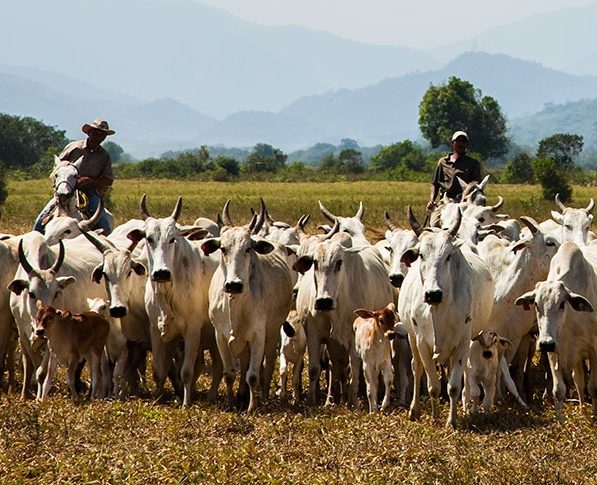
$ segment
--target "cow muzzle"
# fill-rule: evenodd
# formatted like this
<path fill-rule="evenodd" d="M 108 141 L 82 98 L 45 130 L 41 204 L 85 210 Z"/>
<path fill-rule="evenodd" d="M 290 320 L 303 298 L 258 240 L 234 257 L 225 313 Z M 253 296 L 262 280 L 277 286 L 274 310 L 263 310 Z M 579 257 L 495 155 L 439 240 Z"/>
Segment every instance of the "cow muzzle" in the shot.
<path fill-rule="evenodd" d="M 171 274 L 170 270 L 166 269 L 160 269 L 154 271 L 151 276 L 152 281 L 157 282 L 170 282 L 171 280 Z"/>
<path fill-rule="evenodd" d="M 439 304 L 442 300 L 443 294 L 442 290 L 438 289 L 434 290 L 432 290 L 426 291 L 424 297 L 425 303 L 432 305 Z"/>
<path fill-rule="evenodd" d="M 540 351 L 547 352 L 554 352 L 556 347 L 556 345 L 555 341 L 551 340 L 541 340 L 543 341 L 539 341 L 538 346 Z"/>
<path fill-rule="evenodd" d="M 316 299 L 315 304 L 315 310 L 322 311 L 330 311 L 334 309 L 335 307 L 334 301 L 332 298 L 326 297 L 324 298 L 320 298 Z"/>
<path fill-rule="evenodd" d="M 493 352 L 490 350 L 485 350 L 482 352 L 482 356 L 486 359 L 491 359 L 493 355 Z"/>
<path fill-rule="evenodd" d="M 393 274 L 391 275 L 390 276 L 390 281 L 393 287 L 399 288 L 401 287 L 404 280 L 404 275 L 400 274 Z"/>
<path fill-rule="evenodd" d="M 126 316 L 127 314 L 127 308 L 123 306 L 116 306 L 110 308 L 109 311 L 110 316 L 114 318 L 121 318 Z"/>
<path fill-rule="evenodd" d="M 224 291 L 225 293 L 234 294 L 238 294 L 242 293 L 244 287 L 243 282 L 239 281 L 228 281 L 230 282 L 225 282 L 224 287 Z"/>
<path fill-rule="evenodd" d="M 36 329 L 35 333 L 37 337 L 44 337 L 45 335 L 45 330 L 43 328 L 40 328 Z"/>

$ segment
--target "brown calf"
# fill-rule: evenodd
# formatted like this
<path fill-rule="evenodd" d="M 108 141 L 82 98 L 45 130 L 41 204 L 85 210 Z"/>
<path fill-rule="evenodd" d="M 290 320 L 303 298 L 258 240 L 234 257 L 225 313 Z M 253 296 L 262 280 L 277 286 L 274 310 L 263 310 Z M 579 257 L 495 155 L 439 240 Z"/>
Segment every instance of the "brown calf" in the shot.
<path fill-rule="evenodd" d="M 393 379 L 393 370 L 392 366 L 390 340 L 395 337 L 394 327 L 396 320 L 395 304 L 389 303 L 386 307 L 376 311 L 372 311 L 364 309 L 357 309 L 353 312 L 358 315 L 354 322 L 353 326 L 355 333 L 355 350 L 362 360 L 369 404 L 370 413 L 376 412 L 378 408 L 377 400 L 378 396 L 378 383 L 380 372 L 383 376 L 385 392 L 381 407 L 383 411 L 389 406 L 391 386 Z"/>
<path fill-rule="evenodd" d="M 102 379 L 100 366 L 110 328 L 109 323 L 106 319 L 95 312 L 85 312 L 77 314 L 73 314 L 68 311 L 57 310 L 38 301 L 37 305 L 38 311 L 36 319 L 36 337 L 47 337 L 50 354 L 47 373 L 42 387 L 41 383 L 38 384 L 38 400 L 43 400 L 48 394 L 52 384 L 58 362 L 67 364 L 67 383 L 71 392 L 72 399 L 76 402 L 78 396 L 75 387 L 75 371 L 80 360 L 84 357 L 89 364 L 92 381 L 92 396 L 96 397 L 100 396 Z"/>

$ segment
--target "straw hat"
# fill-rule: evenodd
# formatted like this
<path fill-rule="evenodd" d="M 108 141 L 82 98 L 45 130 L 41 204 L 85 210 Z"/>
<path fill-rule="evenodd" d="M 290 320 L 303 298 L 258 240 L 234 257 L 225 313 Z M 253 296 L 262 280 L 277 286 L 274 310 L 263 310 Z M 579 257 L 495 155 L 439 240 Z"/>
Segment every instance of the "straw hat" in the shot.
<path fill-rule="evenodd" d="M 87 123 L 82 126 L 82 130 L 87 136 L 92 129 L 103 131 L 107 135 L 111 135 L 115 134 L 115 131 L 110 129 L 107 120 L 95 119 L 91 124 L 87 124 Z"/>

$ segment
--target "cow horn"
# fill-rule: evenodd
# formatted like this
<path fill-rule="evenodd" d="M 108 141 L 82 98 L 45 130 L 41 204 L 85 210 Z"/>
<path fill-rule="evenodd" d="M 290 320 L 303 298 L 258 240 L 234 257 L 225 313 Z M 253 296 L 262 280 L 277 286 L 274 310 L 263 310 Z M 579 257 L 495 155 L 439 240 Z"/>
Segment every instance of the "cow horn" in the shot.
<path fill-rule="evenodd" d="M 410 225 L 412 229 L 418 237 L 420 236 L 423 231 L 423 228 L 417 220 L 414 214 L 410 205 L 407 208 L 407 217 Z"/>
<path fill-rule="evenodd" d="M 260 198 L 261 208 L 259 214 L 254 215 L 249 227 L 250 232 L 257 235 L 261 229 L 265 220 L 266 213 L 266 209 L 265 204 L 263 198 Z"/>
<path fill-rule="evenodd" d="M 299 219 L 296 226 L 296 229 L 298 232 L 305 233 L 304 229 L 308 222 L 310 218 L 310 214 L 303 214 Z"/>
<path fill-rule="evenodd" d="M 595 204 L 594 200 L 595 199 L 591 198 L 589 204 L 586 209 L 585 209 L 587 213 L 591 213 L 593 211 Z"/>
<path fill-rule="evenodd" d="M 360 201 L 359 209 L 355 215 L 355 219 L 356 218 L 360 221 L 362 221 L 362 218 L 364 214 L 364 206 L 362 201 Z"/>
<path fill-rule="evenodd" d="M 146 194 L 144 193 L 141 198 L 140 203 L 140 214 L 142 219 L 145 220 L 148 218 L 152 217 L 147 210 L 146 205 Z"/>
<path fill-rule="evenodd" d="M 64 261 L 65 254 L 65 250 L 64 245 L 62 240 L 60 240 L 59 243 L 59 249 L 57 258 L 54 263 L 50 269 L 51 272 L 57 273 L 62 265 Z"/>
<path fill-rule="evenodd" d="M 384 220 L 389 229 L 393 231 L 397 229 L 397 227 L 391 219 L 390 215 L 389 214 L 385 209 L 384 211 Z"/>
<path fill-rule="evenodd" d="M 332 228 L 326 235 L 323 239 L 324 240 L 328 240 L 332 238 L 332 236 L 339 232 L 340 224 L 338 219 L 336 218 L 334 221 L 334 225 Z"/>
<path fill-rule="evenodd" d="M 500 196 L 498 196 L 498 200 L 497 204 L 491 207 L 492 212 L 497 212 L 504 202 L 504 199 Z"/>
<path fill-rule="evenodd" d="M 88 231 L 93 229 L 93 228 L 97 223 L 100 219 L 104 208 L 104 203 L 102 198 L 100 198 L 100 201 L 96 210 L 91 218 L 85 220 L 79 221 L 78 225 L 82 232 Z"/>
<path fill-rule="evenodd" d="M 176 222 L 179 217 L 181 212 L 182 206 L 182 196 L 179 196 L 177 200 L 176 204 L 172 213 L 171 216 Z"/>
<path fill-rule="evenodd" d="M 525 226 L 529 228 L 530 232 L 534 235 L 538 230 L 538 225 L 535 220 L 527 216 L 521 216 L 520 219 L 525 225 Z"/>
<path fill-rule="evenodd" d="M 456 219 L 453 224 L 449 229 L 447 229 L 449 233 L 453 236 L 456 236 L 462 221 L 462 213 L 460 209 L 458 207 Z"/>
<path fill-rule="evenodd" d="M 224 226 L 224 224 L 220 213 L 217 213 L 216 216 L 216 223 L 220 229 Z"/>
<path fill-rule="evenodd" d="M 226 226 L 233 226 L 233 225 L 230 218 L 229 211 L 229 206 L 231 202 L 231 199 L 228 199 L 225 204 L 222 213 L 222 221 L 225 227 Z"/>
<path fill-rule="evenodd" d="M 337 217 L 328 210 L 325 207 L 320 200 L 319 202 L 318 200 L 320 210 L 323 215 L 331 222 L 333 222 L 335 221 Z"/>
<path fill-rule="evenodd" d="M 19 242 L 18 250 L 19 260 L 21 265 L 26 272 L 28 274 L 32 272 L 33 271 L 33 267 L 31 265 L 27 260 L 23 249 L 23 240 L 22 238 Z"/>
<path fill-rule="evenodd" d="M 488 182 L 490 176 L 489 174 L 484 177 L 484 178 L 479 184 L 481 190 L 485 190 L 484 189 Z"/>
<path fill-rule="evenodd" d="M 82 230 L 82 233 L 88 241 L 96 247 L 100 253 L 102 253 L 110 248 L 106 245 L 100 240 L 91 234 L 86 231 Z"/>
<path fill-rule="evenodd" d="M 561 212 L 565 211 L 567 207 L 560 201 L 559 197 L 559 193 L 557 193 L 555 197 L 555 202 L 557 206 L 560 210 Z"/>

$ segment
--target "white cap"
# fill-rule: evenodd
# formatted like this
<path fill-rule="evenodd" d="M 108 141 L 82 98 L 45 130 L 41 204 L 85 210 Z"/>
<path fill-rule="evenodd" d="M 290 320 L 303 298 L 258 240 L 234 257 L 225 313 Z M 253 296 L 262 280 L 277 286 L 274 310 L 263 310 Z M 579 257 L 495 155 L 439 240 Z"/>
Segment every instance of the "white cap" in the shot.
<path fill-rule="evenodd" d="M 455 132 L 454 132 L 451 138 L 451 142 L 454 142 L 458 137 L 462 136 L 466 138 L 468 142 L 469 138 L 468 135 L 466 132 L 462 131 L 457 131 Z"/>

